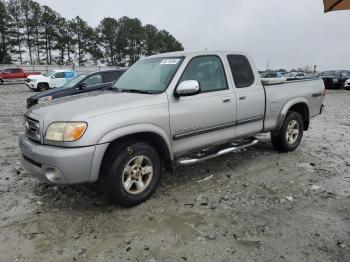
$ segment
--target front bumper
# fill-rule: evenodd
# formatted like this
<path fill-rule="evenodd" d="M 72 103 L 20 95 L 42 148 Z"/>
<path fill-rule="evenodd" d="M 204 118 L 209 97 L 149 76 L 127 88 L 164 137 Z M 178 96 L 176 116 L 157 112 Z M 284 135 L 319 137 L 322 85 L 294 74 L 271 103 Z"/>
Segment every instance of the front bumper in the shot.
<path fill-rule="evenodd" d="M 320 113 L 319 114 L 321 115 L 323 113 L 324 109 L 325 106 L 322 104 L 320 109 Z"/>
<path fill-rule="evenodd" d="M 19 139 L 19 145 L 21 153 L 21 159 L 25 168 L 29 173 L 43 181 L 55 184 L 74 184 L 89 183 L 97 181 L 104 153 L 108 146 L 108 144 L 97 145 L 88 147 L 70 148 L 65 148 L 40 144 L 29 139 L 23 134 Z"/>
<path fill-rule="evenodd" d="M 34 82 L 26 82 L 26 86 L 31 89 L 34 90 L 38 89 L 37 88 L 37 87 Z"/>

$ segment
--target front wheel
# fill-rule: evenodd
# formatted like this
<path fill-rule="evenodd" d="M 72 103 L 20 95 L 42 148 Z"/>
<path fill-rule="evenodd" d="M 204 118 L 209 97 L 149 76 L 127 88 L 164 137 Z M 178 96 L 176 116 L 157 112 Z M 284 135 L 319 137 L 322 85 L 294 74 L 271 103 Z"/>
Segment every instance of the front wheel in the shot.
<path fill-rule="evenodd" d="M 299 145 L 303 136 L 304 126 L 303 118 L 298 112 L 290 111 L 287 115 L 282 126 L 280 130 L 271 133 L 271 140 L 273 145 L 276 150 L 283 152 L 290 152 L 295 150 Z"/>
<path fill-rule="evenodd" d="M 49 85 L 46 83 L 39 83 L 37 87 L 37 90 L 40 92 L 45 91 L 49 89 Z"/>
<path fill-rule="evenodd" d="M 3 85 L 4 82 L 3 79 L 0 79 L 0 85 Z"/>
<path fill-rule="evenodd" d="M 110 200 L 126 207 L 129 207 L 137 205 L 145 201 L 151 197 L 155 191 L 159 183 L 161 175 L 161 163 L 157 151 L 151 146 L 143 142 L 126 143 L 127 142 L 116 146 L 107 152 L 107 156 L 102 167 L 101 178 L 102 189 Z"/>

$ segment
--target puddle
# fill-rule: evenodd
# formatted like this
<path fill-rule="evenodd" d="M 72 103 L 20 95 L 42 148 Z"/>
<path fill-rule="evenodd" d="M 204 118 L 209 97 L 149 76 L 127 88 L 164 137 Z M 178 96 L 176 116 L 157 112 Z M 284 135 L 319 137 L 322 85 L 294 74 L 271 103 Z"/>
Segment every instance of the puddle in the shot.
<path fill-rule="evenodd" d="M 195 227 L 199 226 L 202 222 L 203 221 L 203 217 L 199 214 L 194 212 L 186 212 L 172 217 L 164 221 L 165 226 L 168 226 L 175 233 L 181 235 L 185 234 L 187 235 L 196 233 L 194 229 L 189 226 L 190 225 L 194 226 Z"/>

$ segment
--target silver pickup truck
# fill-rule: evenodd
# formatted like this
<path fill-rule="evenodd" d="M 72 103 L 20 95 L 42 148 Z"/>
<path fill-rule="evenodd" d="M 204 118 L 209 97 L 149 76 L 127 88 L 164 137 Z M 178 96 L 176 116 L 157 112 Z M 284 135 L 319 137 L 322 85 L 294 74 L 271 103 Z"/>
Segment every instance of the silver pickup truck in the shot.
<path fill-rule="evenodd" d="M 266 84 L 262 82 L 251 58 L 244 53 L 215 51 L 214 52 L 180 52 L 157 55 L 142 59 L 132 66 L 113 86 L 113 90 L 96 92 L 59 99 L 32 107 L 25 114 L 26 133 L 19 138 L 19 142 L 23 164 L 30 173 L 49 183 L 66 184 L 89 183 L 99 181 L 110 199 L 124 206 L 136 205 L 148 199 L 155 192 L 163 170 L 172 170 L 178 165 L 189 165 L 255 145 L 258 141 L 254 136 L 260 133 L 271 132 L 271 140 L 274 147 L 281 152 L 290 152 L 297 148 L 312 118 L 320 114 L 325 93 L 323 81 L 319 79 L 294 81 L 283 83 Z"/>

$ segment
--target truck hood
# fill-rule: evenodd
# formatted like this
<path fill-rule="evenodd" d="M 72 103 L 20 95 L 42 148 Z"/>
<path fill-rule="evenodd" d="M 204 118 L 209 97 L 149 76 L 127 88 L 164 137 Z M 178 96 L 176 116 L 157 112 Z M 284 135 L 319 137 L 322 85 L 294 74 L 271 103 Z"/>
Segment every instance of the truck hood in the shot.
<path fill-rule="evenodd" d="M 87 121 L 89 118 L 104 114 L 147 106 L 161 103 L 165 100 L 159 98 L 164 96 L 162 95 L 137 94 L 135 93 L 123 93 L 112 91 L 98 91 L 76 95 L 56 99 L 44 104 L 39 104 L 28 109 L 27 114 L 36 116 L 47 123 L 57 121 L 68 121 L 72 120 L 77 121 Z"/>

